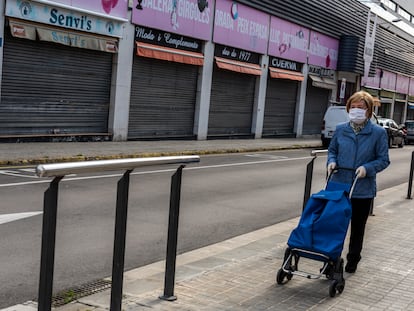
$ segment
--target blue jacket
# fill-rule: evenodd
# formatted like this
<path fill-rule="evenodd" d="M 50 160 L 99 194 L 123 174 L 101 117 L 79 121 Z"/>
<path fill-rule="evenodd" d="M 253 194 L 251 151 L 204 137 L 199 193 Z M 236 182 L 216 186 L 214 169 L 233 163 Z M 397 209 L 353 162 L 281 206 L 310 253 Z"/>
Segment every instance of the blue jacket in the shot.
<path fill-rule="evenodd" d="M 355 198 L 372 198 L 376 196 L 377 187 L 376 184 L 376 174 L 388 167 L 390 163 L 388 151 L 388 138 L 385 129 L 369 121 L 364 128 L 357 134 L 355 134 L 349 122 L 338 125 L 328 148 L 328 153 L 327 164 L 335 162 L 337 166 L 356 169 L 360 166 L 364 166 L 366 170 L 366 177 L 357 180 L 352 197 Z M 334 174 L 332 180 L 339 181 L 345 183 L 352 183 L 352 173 L 343 171 L 342 173 Z"/>

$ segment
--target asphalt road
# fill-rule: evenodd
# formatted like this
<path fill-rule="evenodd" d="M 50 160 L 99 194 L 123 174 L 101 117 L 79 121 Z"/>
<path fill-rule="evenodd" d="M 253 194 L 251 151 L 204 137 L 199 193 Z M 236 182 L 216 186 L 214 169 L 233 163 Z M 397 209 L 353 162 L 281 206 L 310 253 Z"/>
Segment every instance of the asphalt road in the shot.
<path fill-rule="evenodd" d="M 299 215 L 302 207 L 305 181 L 305 169 L 310 160 L 309 150 L 284 151 L 248 154 L 234 154 L 202 157 L 200 163 L 188 165 L 183 172 L 178 249 L 181 253 L 280 222 Z M 54 292 L 102 278 L 111 275 L 113 245 L 116 184 L 123 172 L 107 172 L 102 174 L 67 176 L 60 183 L 55 263 Z M 36 298 L 38 285 L 42 221 L 41 214 L 10 222 L 3 215 L 28 212 L 41 213 L 43 208 L 43 193 L 48 187 L 49 179 L 35 177 L 33 167 L 0 169 L 0 281 L 0 308 L 2 308 Z M 125 269 L 129 269 L 145 265 L 165 258 L 168 218 L 170 179 L 177 166 L 166 165 L 161 167 L 147 167 L 132 172 L 130 188 Z M 378 176 L 379 190 L 407 182 L 413 146 L 407 146 L 402 149 L 390 149 L 392 166 Z M 312 192 L 319 190 L 324 184 L 326 157 L 316 158 Z"/>

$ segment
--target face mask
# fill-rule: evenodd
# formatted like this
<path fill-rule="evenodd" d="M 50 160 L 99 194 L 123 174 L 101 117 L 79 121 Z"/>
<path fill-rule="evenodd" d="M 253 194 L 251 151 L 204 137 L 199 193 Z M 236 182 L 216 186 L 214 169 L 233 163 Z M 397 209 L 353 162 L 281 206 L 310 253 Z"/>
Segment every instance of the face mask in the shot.
<path fill-rule="evenodd" d="M 362 124 L 366 119 L 366 111 L 365 109 L 357 108 L 351 108 L 349 111 L 349 117 L 351 122 L 358 124 Z"/>

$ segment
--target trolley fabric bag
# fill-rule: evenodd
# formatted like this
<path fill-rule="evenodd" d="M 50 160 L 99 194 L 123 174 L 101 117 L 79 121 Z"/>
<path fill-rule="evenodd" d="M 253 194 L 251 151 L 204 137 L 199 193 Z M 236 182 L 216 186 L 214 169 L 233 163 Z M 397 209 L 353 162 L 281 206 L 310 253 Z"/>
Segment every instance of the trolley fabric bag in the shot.
<path fill-rule="evenodd" d="M 322 254 L 334 260 L 341 256 L 344 242 L 352 213 L 351 203 L 346 190 L 327 190 L 331 188 L 339 189 L 335 183 L 326 189 L 312 195 L 309 199 L 301 216 L 298 226 L 292 231 L 288 241 L 288 247 L 301 249 Z"/>

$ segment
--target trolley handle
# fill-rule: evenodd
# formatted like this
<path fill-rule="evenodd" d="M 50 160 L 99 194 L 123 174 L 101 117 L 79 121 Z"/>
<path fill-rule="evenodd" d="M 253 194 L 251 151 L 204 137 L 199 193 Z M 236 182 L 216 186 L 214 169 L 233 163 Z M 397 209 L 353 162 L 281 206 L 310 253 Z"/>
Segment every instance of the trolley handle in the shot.
<path fill-rule="evenodd" d="M 349 198 L 351 198 L 354 190 L 354 188 L 358 179 L 358 177 L 356 174 L 356 169 L 352 168 L 343 167 L 339 167 L 337 166 L 331 171 L 327 177 L 327 181 L 325 187 L 325 189 L 332 175 L 340 170 L 345 170 L 354 172 L 353 178 L 351 186 L 349 193 Z"/>

